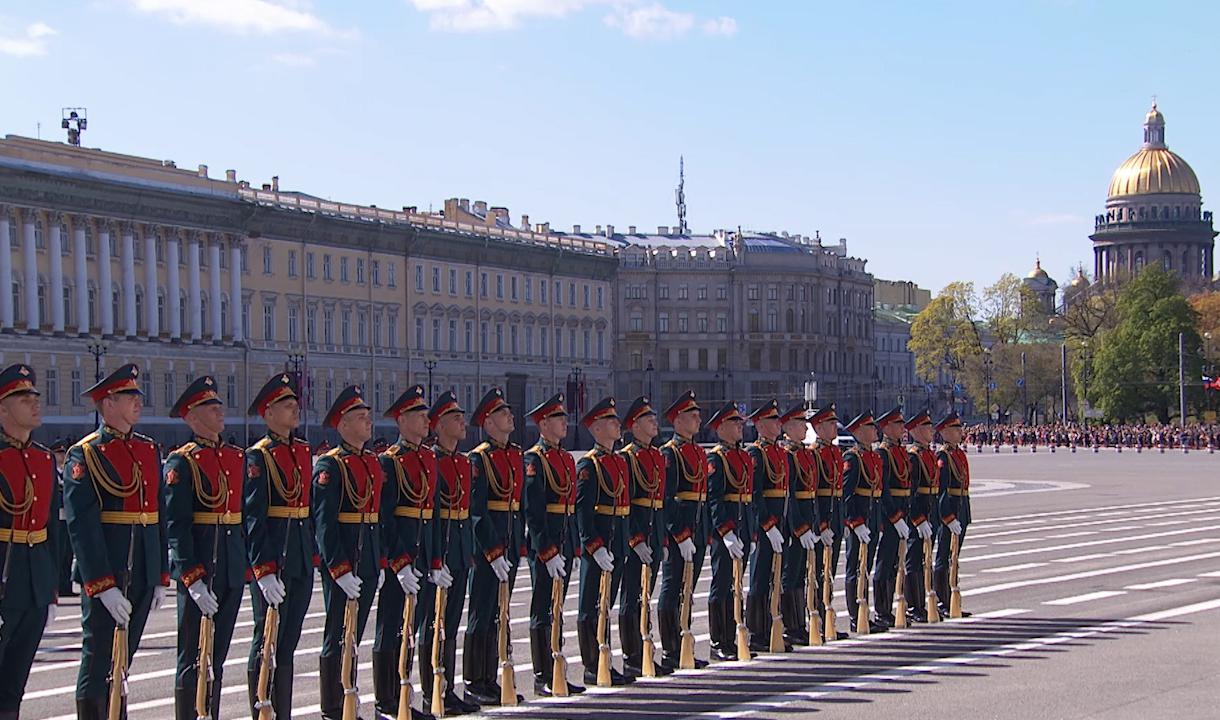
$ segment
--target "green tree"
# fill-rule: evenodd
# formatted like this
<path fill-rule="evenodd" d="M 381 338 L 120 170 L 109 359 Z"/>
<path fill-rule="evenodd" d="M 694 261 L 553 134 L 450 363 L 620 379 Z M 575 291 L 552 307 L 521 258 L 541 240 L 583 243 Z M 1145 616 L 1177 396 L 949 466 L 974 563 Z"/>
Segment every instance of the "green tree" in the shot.
<path fill-rule="evenodd" d="M 1119 320 L 1114 328 L 1098 334 L 1088 394 L 1111 420 L 1141 419 L 1153 413 L 1161 423 L 1167 423 L 1175 412 L 1178 402 L 1179 358 L 1178 335 L 1183 332 L 1185 339 L 1187 381 L 1191 382 L 1199 377 L 1202 362 L 1198 352 L 1201 344 L 1198 328 L 1199 315 L 1179 290 L 1179 279 L 1154 262 L 1121 288 L 1116 307 Z"/>
<path fill-rule="evenodd" d="M 970 358 L 978 356 L 983 349 L 974 322 L 978 312 L 973 283 L 967 282 L 953 282 L 946 286 L 913 321 L 908 349 L 915 354 L 916 374 L 926 382 L 936 382 L 943 372 L 956 379 L 967 366 Z"/>

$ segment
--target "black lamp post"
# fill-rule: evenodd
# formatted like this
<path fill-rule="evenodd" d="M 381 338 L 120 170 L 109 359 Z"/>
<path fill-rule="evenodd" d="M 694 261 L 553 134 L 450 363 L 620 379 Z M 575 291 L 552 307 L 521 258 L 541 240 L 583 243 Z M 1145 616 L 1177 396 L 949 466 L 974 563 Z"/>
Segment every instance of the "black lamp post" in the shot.
<path fill-rule="evenodd" d="M 95 369 L 94 382 L 97 383 L 102 379 L 101 370 L 101 357 L 105 355 L 107 351 L 106 347 L 101 341 L 89 343 L 87 350 L 94 357 L 95 363 Z M 95 406 L 94 421 L 94 427 L 98 426 L 100 422 L 99 414 Z"/>
<path fill-rule="evenodd" d="M 425 368 L 428 374 L 428 387 L 427 394 L 430 399 L 433 392 L 433 369 L 437 366 L 438 362 L 435 356 L 428 356 L 423 362 Z"/>
<path fill-rule="evenodd" d="M 653 382 L 654 368 L 651 358 L 649 359 L 645 368 L 647 392 L 650 399 L 654 398 Z"/>

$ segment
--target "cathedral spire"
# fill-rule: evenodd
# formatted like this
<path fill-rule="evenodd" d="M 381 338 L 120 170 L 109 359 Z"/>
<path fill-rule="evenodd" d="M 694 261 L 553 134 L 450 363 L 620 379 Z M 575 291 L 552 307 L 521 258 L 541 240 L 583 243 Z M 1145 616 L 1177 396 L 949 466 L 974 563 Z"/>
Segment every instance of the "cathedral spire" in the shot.
<path fill-rule="evenodd" d="M 1151 149 L 1162 149 L 1166 148 L 1165 139 L 1165 123 L 1164 118 L 1158 109 L 1156 101 L 1154 99 L 1151 109 L 1148 113 L 1144 125 L 1144 148 Z"/>

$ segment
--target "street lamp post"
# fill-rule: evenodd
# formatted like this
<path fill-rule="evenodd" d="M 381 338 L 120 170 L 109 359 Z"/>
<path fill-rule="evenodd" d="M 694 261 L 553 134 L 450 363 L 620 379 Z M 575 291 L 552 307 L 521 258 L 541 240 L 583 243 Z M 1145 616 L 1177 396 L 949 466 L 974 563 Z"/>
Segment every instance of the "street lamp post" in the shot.
<path fill-rule="evenodd" d="M 296 389 L 299 395 L 298 401 L 300 406 L 302 419 L 303 433 L 308 441 L 309 427 L 307 410 L 308 403 L 305 393 L 305 384 L 302 369 L 305 357 L 302 353 L 291 352 L 287 356 L 285 367 L 286 371 L 290 371 L 297 385 Z"/>
<path fill-rule="evenodd" d="M 575 448 L 580 448 L 580 440 L 579 436 L 580 420 L 582 412 L 582 390 L 580 378 L 582 370 L 579 364 L 572 364 L 570 376 L 573 378 L 571 404 L 575 411 L 572 415 L 572 435 Z"/>
<path fill-rule="evenodd" d="M 645 369 L 647 393 L 650 399 L 654 398 L 653 381 L 654 371 L 654 367 L 651 359 L 649 359 Z"/>
<path fill-rule="evenodd" d="M 437 366 L 438 362 L 435 356 L 430 355 L 424 359 L 423 363 L 428 375 L 428 389 L 427 393 L 429 398 L 431 398 L 433 391 L 433 369 Z"/>
<path fill-rule="evenodd" d="M 101 341 L 89 343 L 87 350 L 94 357 L 95 363 L 94 383 L 98 383 L 102 379 L 101 370 L 101 357 L 105 355 L 107 351 L 106 347 Z M 99 414 L 95 405 L 94 422 L 94 427 L 98 426 L 100 422 Z"/>

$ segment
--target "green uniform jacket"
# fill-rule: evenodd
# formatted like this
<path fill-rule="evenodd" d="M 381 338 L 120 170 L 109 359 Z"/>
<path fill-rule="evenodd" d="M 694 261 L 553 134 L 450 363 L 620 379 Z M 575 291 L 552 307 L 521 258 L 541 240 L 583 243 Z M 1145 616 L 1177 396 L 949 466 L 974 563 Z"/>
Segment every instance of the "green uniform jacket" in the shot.
<path fill-rule="evenodd" d="M 48 449 L 39 444 L 30 442 L 23 445 L 9 436 L 0 434 L 0 542 L 0 576 L 5 578 L 1 593 L 0 610 L 26 610 L 48 605 L 56 599 L 62 544 L 67 541 L 60 533 L 59 515 L 61 499 L 54 459 Z"/>
<path fill-rule="evenodd" d="M 236 446 L 196 438 L 171 452 L 165 463 L 164 501 L 166 530 L 171 558 L 171 576 L 188 587 L 203 578 L 215 592 L 243 586 L 247 579 L 248 564 L 242 521 L 242 489 L 246 473 L 244 452 Z"/>

